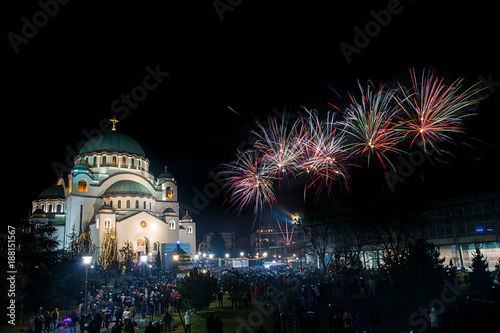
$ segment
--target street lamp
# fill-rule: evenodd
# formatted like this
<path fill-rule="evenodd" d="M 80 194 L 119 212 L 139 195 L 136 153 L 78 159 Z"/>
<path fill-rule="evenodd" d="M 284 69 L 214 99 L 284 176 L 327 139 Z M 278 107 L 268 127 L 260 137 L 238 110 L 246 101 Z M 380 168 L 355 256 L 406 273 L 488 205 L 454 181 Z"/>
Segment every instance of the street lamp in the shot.
<path fill-rule="evenodd" d="M 174 261 L 174 279 L 178 278 L 177 277 L 177 262 L 179 258 L 179 255 L 178 254 L 174 254 L 172 257 Z"/>
<path fill-rule="evenodd" d="M 302 251 L 300 235 L 301 234 L 301 230 L 299 229 L 298 239 L 299 243 L 299 252 L 300 272 L 302 272 Z M 301 225 L 301 219 L 302 219 L 300 215 L 296 213 L 297 214 L 292 214 L 292 218 L 293 224 L 297 225 L 300 229 Z"/>
<path fill-rule="evenodd" d="M 143 268 L 143 288 L 145 285 L 145 271 L 146 267 L 145 267 L 148 260 L 148 256 L 145 254 L 140 256 L 140 260 L 142 264 Z"/>
<path fill-rule="evenodd" d="M 83 256 L 82 258 L 86 269 L 85 280 L 85 295 L 84 299 L 85 303 L 85 311 L 87 314 L 87 305 L 88 281 L 88 267 L 91 262 L 92 258 L 92 256 Z"/>

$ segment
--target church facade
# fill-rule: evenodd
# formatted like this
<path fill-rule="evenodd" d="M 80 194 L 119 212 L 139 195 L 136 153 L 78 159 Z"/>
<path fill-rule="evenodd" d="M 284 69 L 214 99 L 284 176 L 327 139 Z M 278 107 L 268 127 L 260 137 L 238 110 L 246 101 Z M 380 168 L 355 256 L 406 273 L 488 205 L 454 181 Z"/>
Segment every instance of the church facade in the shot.
<path fill-rule="evenodd" d="M 167 169 L 157 177 L 149 172 L 150 163 L 141 146 L 130 136 L 117 132 L 113 123 L 113 130 L 90 140 L 82 147 L 75 159 L 75 163 L 68 177 L 60 177 L 55 185 L 43 191 L 32 203 L 32 214 L 29 219 L 34 223 L 51 223 L 56 229 L 56 236 L 61 248 L 67 248 L 72 237 L 90 229 L 93 243 L 99 251 L 104 236 L 109 229 L 116 233 L 118 250 L 128 243 L 136 253 L 152 255 L 161 254 L 163 261 L 170 260 L 171 251 L 177 244 L 190 255 L 194 255 L 196 248 L 196 224 L 186 211 L 182 219 L 177 193 L 177 182 L 174 177 Z"/>

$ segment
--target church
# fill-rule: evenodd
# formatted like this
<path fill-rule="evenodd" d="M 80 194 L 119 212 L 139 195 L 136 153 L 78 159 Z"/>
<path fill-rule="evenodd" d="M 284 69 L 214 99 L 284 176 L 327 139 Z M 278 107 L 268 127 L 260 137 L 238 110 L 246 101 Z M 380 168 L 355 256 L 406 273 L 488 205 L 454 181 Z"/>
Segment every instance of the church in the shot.
<path fill-rule="evenodd" d="M 177 183 L 173 175 L 165 169 L 157 178 L 149 172 L 150 163 L 142 148 L 133 138 L 116 130 L 116 120 L 114 116 L 112 131 L 98 136 L 85 143 L 74 160 L 74 165 L 67 178 L 61 176 L 54 185 L 43 191 L 32 203 L 32 214 L 30 218 L 32 223 L 50 223 L 56 228 L 55 234 L 61 248 L 68 248 L 72 235 L 78 235 L 86 230 L 90 230 L 93 243 L 99 252 L 104 236 L 108 230 L 115 230 L 117 242 L 117 248 L 120 249 L 128 243 L 138 255 L 146 254 L 152 257 L 160 253 L 163 268 L 169 266 L 174 249 L 178 245 L 192 257 L 196 252 L 196 224 L 186 211 L 181 219 L 177 194 Z M 93 257 L 98 258 L 98 252 Z"/>

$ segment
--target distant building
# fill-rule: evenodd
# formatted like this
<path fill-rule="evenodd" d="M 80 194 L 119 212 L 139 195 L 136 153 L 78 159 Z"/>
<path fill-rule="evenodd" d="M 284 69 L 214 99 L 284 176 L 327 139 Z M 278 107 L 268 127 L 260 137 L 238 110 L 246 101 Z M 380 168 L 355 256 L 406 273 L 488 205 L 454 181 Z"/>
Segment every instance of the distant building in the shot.
<path fill-rule="evenodd" d="M 304 237 L 299 228 L 287 222 L 281 223 L 284 225 L 278 225 L 278 221 L 259 228 L 250 234 L 250 244 L 254 249 L 255 252 L 262 256 L 263 252 L 267 254 L 267 260 L 271 261 L 275 260 L 279 262 L 283 261 L 298 261 L 301 254 L 301 245 L 304 245 Z"/>
<path fill-rule="evenodd" d="M 335 211 L 335 216 L 327 223 L 336 223 L 338 232 L 333 233 L 329 241 L 329 254 L 336 247 L 348 246 L 359 251 L 360 258 L 365 267 L 377 267 L 382 263 L 384 252 L 381 237 L 398 237 L 398 232 L 407 233 L 409 241 L 419 238 L 424 239 L 438 246 L 442 257 L 446 259 L 445 265 L 450 264 L 460 269 L 470 269 L 475 244 L 480 244 L 482 252 L 488 260 L 490 270 L 494 270 L 500 256 L 500 188 L 494 187 L 489 189 L 477 190 L 432 198 L 428 199 L 424 198 L 417 202 L 405 203 L 404 207 L 382 208 L 377 204 L 368 207 L 352 209 L 345 213 Z M 407 223 L 401 220 L 402 216 L 406 219 L 409 215 L 416 222 L 414 228 L 404 230 L 394 229 L 390 235 L 374 231 L 381 219 L 397 227 Z M 353 226 L 363 226 L 353 233 Z M 364 238 L 360 243 L 359 239 L 360 235 Z"/>
<path fill-rule="evenodd" d="M 83 145 L 75 159 L 73 168 L 67 178 L 61 176 L 53 186 L 43 191 L 32 203 L 31 223 L 51 223 L 56 229 L 56 235 L 62 249 L 68 247 L 72 235 L 79 235 L 89 229 L 93 242 L 98 249 L 107 231 L 112 230 L 116 235 L 119 250 L 128 242 L 137 254 L 162 254 L 162 257 L 174 249 L 178 241 L 187 254 L 193 255 L 196 251 L 196 224 L 187 213 L 180 219 L 177 183 L 174 177 L 167 169 L 157 177 L 149 172 L 150 162 L 139 144 L 129 136 L 116 131 L 113 123 L 113 131 L 94 138 Z"/>

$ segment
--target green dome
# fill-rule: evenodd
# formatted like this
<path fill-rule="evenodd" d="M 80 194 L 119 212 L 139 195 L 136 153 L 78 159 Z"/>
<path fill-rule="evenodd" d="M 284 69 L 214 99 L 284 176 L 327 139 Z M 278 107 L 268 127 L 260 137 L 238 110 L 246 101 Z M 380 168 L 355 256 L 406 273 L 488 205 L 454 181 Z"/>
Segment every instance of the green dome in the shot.
<path fill-rule="evenodd" d="M 169 172 L 164 172 L 160 174 L 158 178 L 174 178 L 173 175 Z"/>
<path fill-rule="evenodd" d="M 148 189 L 143 185 L 133 181 L 127 180 L 123 180 L 115 183 L 108 188 L 103 195 L 103 197 L 116 196 L 139 196 L 152 197 L 152 195 Z"/>
<path fill-rule="evenodd" d="M 94 153 L 99 153 L 103 152 L 112 153 L 125 153 L 145 157 L 145 154 L 141 146 L 134 139 L 127 135 L 115 131 L 103 134 L 96 137 L 90 140 L 84 145 L 80 151 L 80 155 L 84 155 Z"/>
<path fill-rule="evenodd" d="M 174 210 L 172 208 L 168 207 L 169 208 L 166 208 L 163 212 L 164 215 L 171 214 L 176 214 Z"/>
<path fill-rule="evenodd" d="M 79 173 L 89 173 L 90 171 L 89 167 L 85 164 L 81 163 L 76 165 L 73 167 L 73 172 L 75 175 Z"/>
<path fill-rule="evenodd" d="M 38 199 L 65 199 L 64 189 L 62 185 L 54 185 L 47 189 L 42 192 L 38 197 Z"/>

